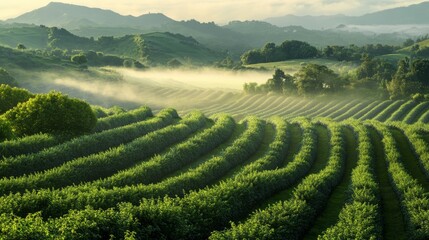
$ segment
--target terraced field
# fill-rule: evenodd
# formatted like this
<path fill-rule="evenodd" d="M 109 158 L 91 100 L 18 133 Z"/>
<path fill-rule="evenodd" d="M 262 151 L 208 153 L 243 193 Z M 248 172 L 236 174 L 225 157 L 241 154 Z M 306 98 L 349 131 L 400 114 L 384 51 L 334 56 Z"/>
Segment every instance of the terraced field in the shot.
<path fill-rule="evenodd" d="M 349 100 L 331 102 L 275 96 L 221 94 L 209 96 L 206 91 L 206 99 L 222 99 L 222 103 L 202 106 L 202 111 L 192 111 L 183 107 L 179 114 L 173 109 L 152 110 L 146 107 L 100 119 L 94 133 L 72 139 L 66 136 L 35 135 L 12 141 L 0 143 L 0 238 L 5 239 L 383 239 L 429 239 L 429 126 L 428 102 Z M 183 92 L 183 97 L 192 93 Z"/>

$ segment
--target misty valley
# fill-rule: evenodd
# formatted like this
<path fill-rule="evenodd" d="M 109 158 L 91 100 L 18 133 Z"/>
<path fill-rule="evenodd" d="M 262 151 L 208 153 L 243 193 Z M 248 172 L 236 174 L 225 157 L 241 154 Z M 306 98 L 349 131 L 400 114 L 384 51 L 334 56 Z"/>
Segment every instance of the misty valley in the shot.
<path fill-rule="evenodd" d="M 164 3 L 149 1 L 137 1 L 115 4 L 100 0 L 96 8 L 80 5 L 78 0 L 46 3 L 36 0 L 26 7 L 31 11 L 15 13 L 14 4 L 0 3 L 1 12 L 15 17 L 0 16 L 0 239 L 339 239 L 429 239 L 429 17 L 429 2 L 398 1 L 301 1 L 267 2 L 265 7 L 253 1 Z M 216 22 L 199 20 L 205 10 L 223 13 L 210 15 Z M 145 9 L 146 14 L 136 15 L 132 8 Z M 320 15 L 314 15 L 313 9 L 320 9 Z M 250 6 L 261 8 L 256 14 Z M 161 8 L 165 13 L 150 13 Z"/>

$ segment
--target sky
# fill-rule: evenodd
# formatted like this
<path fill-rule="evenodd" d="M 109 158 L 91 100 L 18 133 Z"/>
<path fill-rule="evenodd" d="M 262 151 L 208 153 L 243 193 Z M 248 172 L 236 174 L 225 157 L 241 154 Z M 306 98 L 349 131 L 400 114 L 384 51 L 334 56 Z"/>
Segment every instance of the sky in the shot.
<path fill-rule="evenodd" d="M 287 14 L 304 15 L 331 15 L 335 14 L 358 15 L 395 7 L 404 6 L 422 2 L 424 0 L 120 0 L 56 0 L 56 2 L 60 2 L 112 10 L 123 15 L 132 15 L 137 16 L 148 13 L 162 13 L 176 20 L 184 20 L 195 19 L 199 21 L 206 22 L 227 23 L 233 20 L 262 20 L 269 17 L 282 16 Z M 44 6 L 51 2 L 50 0 L 0 0 L 0 19 L 4 20 L 18 16 L 24 13 Z"/>

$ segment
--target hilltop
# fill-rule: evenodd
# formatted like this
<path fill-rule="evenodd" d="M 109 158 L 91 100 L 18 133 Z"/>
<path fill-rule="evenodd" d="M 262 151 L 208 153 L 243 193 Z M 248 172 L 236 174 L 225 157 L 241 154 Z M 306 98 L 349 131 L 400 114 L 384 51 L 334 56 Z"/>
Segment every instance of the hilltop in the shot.
<path fill-rule="evenodd" d="M 130 35 L 116 38 L 112 37 L 101 37 L 98 39 L 82 37 L 77 36 L 62 28 L 39 26 L 23 26 L 25 27 L 0 28 L 0 44 L 10 47 L 16 47 L 19 43 L 23 44 L 27 47 L 35 49 L 56 49 L 56 48 L 69 50 L 98 51 L 105 53 L 142 60 L 152 64 L 164 64 L 173 59 L 201 64 L 211 63 L 219 60 L 223 58 L 223 54 L 209 49 L 191 37 L 186 37 L 180 34 L 164 33 L 157 32 L 153 33 Z"/>
<path fill-rule="evenodd" d="M 401 7 L 379 11 L 359 16 L 334 15 L 324 16 L 298 16 L 290 14 L 285 16 L 268 18 L 263 21 L 279 26 L 299 25 L 311 29 L 335 28 L 341 24 L 352 25 L 406 25 L 425 24 L 429 24 L 429 20 L 427 17 L 429 14 L 429 2 L 421 2 L 423 3 L 411 5 L 406 7 Z"/>
<path fill-rule="evenodd" d="M 225 26 L 221 26 L 212 22 L 204 23 L 195 20 L 177 21 L 160 13 L 143 14 L 139 16 L 124 16 L 110 10 L 60 3 L 51 3 L 46 6 L 32 11 L 13 19 L 9 19 L 6 23 L 24 23 L 64 28 L 76 35 L 84 37 L 94 37 L 109 36 L 120 37 L 126 35 L 130 35 L 155 32 L 166 32 L 177 33 L 187 36 L 191 36 L 204 45 L 217 51 L 226 51 L 237 57 L 247 50 L 262 45 L 268 41 L 278 43 L 282 42 L 287 39 L 306 41 L 315 46 L 338 45 L 346 45 L 353 44 L 358 45 L 382 43 L 399 45 L 407 38 L 417 33 L 410 31 L 393 32 L 378 34 L 365 29 L 335 28 L 340 24 L 358 24 L 355 20 L 349 20 L 356 18 L 342 15 L 317 17 L 313 16 L 286 16 L 285 19 L 281 18 L 268 19 L 264 22 L 258 21 L 233 21 Z M 362 17 L 372 19 L 374 24 L 382 24 L 376 19 L 381 19 L 388 15 L 389 19 L 398 17 L 399 12 L 407 15 L 413 5 L 408 8 L 393 10 L 393 13 L 383 11 Z M 415 21 L 411 18 L 397 18 L 405 20 L 402 24 L 414 22 L 421 24 L 425 22 L 423 13 Z M 425 11 L 426 5 L 422 4 L 424 8 L 418 12 Z"/>

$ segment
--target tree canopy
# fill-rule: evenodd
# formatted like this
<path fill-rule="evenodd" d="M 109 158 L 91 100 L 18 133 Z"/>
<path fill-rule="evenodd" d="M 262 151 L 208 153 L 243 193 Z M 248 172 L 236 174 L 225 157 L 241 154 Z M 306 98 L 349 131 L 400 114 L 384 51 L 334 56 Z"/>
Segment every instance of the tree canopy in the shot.
<path fill-rule="evenodd" d="M 47 94 L 39 94 L 25 102 L 19 104 L 15 107 L 4 114 L 5 119 L 10 123 L 15 134 L 19 136 L 24 135 L 29 135 L 39 133 L 63 133 L 80 134 L 90 132 L 94 127 L 97 121 L 94 113 L 89 105 L 85 102 L 77 99 L 73 99 L 58 92 L 51 92 Z"/>
<path fill-rule="evenodd" d="M 30 99 L 34 95 L 32 94 L 26 90 L 20 88 L 12 87 L 8 85 L 3 84 L 1 85 L 0 86 L 0 114 L 2 114 L 19 104 L 17 103 L 25 102 Z"/>
<path fill-rule="evenodd" d="M 271 62 L 282 61 L 293 59 L 299 59 L 312 58 L 317 56 L 318 52 L 316 48 L 305 42 L 293 40 L 291 41 L 286 41 L 277 46 L 273 43 L 267 43 L 263 48 L 259 49 L 254 49 L 249 51 L 245 53 L 241 56 L 241 60 L 243 64 L 250 64 Z"/>

